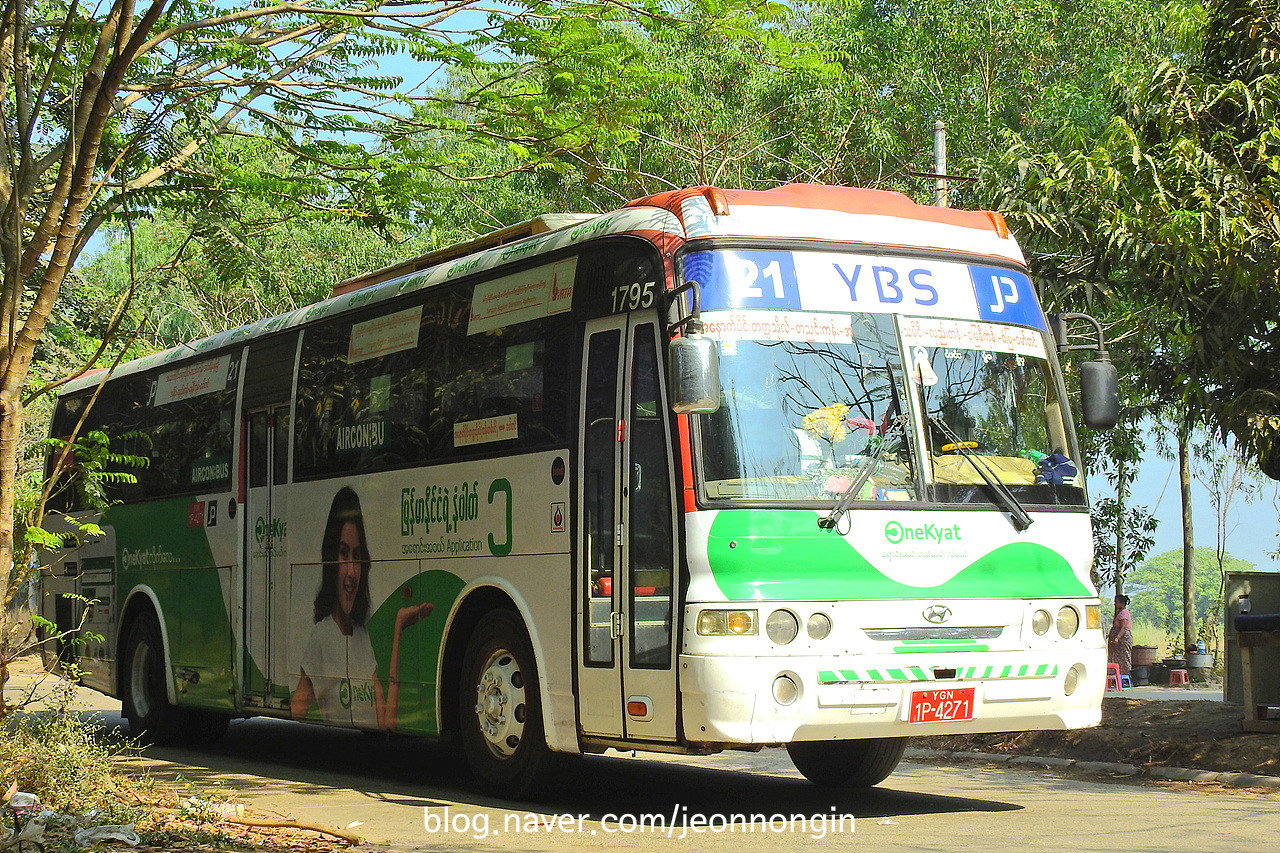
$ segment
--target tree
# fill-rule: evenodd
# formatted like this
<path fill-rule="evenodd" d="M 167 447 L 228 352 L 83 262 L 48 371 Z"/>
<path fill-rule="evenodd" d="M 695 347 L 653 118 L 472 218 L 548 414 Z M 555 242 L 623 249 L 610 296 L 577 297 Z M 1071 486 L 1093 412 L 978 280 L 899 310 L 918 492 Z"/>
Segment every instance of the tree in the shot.
<path fill-rule="evenodd" d="M 850 3 L 806 3 L 806 35 L 841 64 L 842 76 L 815 82 L 795 75 L 782 75 L 767 102 L 781 107 L 769 116 L 779 142 L 773 148 L 779 159 L 796 164 L 795 178 L 875 186 L 918 194 L 933 183 L 908 172 L 933 172 L 932 136 L 935 119 L 946 121 L 952 174 L 967 175 L 982 161 L 994 161 L 1005 146 L 1004 135 L 1011 130 L 1030 140 L 1049 139 L 1063 125 L 1102 128 L 1109 115 L 1108 82 L 1112 75 L 1127 76 L 1168 55 L 1174 45 L 1164 30 L 1163 3 L 1136 4 L 1115 0 L 1036 0 L 1014 4 L 983 0 L 859 0 Z M 959 187 L 958 196 L 972 204 L 986 204 L 985 195 Z"/>
<path fill-rule="evenodd" d="M 1276 0 L 1211 0 L 1201 52 L 1191 64 L 1162 63 L 1142 86 L 1120 89 L 1115 117 L 1101 138 L 1047 153 L 1025 139 L 1011 139 L 1009 161 L 1019 176 L 1004 188 L 1001 207 L 1062 245 L 1078 246 L 1079 277 L 1118 295 L 1112 319 L 1140 330 L 1152 346 L 1141 378 L 1160 403 L 1172 403 L 1194 422 L 1210 424 L 1220 435 L 1232 435 L 1269 476 L 1280 476 L 1280 265 L 1280 219 L 1274 215 L 1280 187 L 1280 6 Z"/>
<path fill-rule="evenodd" d="M 42 389 L 26 389 L 33 359 L 71 270 L 91 237 L 108 222 L 127 224 L 154 209 L 167 208 L 233 223 L 245 198 L 263 202 L 276 217 L 343 216 L 383 232 L 429 214 L 432 195 L 421 175 L 451 178 L 455 164 L 442 140 L 468 136 L 506 147 L 517 155 L 516 168 L 532 168 L 566 152 L 604 150 L 629 134 L 644 106 L 643 90 L 652 78 L 634 45 L 648 31 L 681 24 L 674 4 L 650 0 L 521 0 L 489 6 L 474 0 L 308 0 L 300 3 L 264 2 L 245 8 L 210 2 L 116 0 L 89 8 L 68 0 L 9 0 L 0 6 L 0 97 L 4 136 L 0 150 L 0 247 L 4 269 L 0 305 L 0 569 L 13 564 L 16 460 L 26 407 Z M 373 61 L 397 51 L 435 69 L 452 69 L 464 85 L 424 91 L 373 68 Z M 742 33 L 781 8 L 762 0 L 715 2 L 721 37 Z M 441 110 L 412 110 L 412 106 L 466 105 L 465 120 Z M 213 144 L 230 136 L 245 142 L 239 147 Z M 244 158 L 251 143 L 264 150 Z"/>
<path fill-rule="evenodd" d="M 1130 609 L 1135 620 L 1146 621 L 1165 629 L 1171 638 L 1183 637 L 1182 554 L 1180 549 L 1165 552 L 1142 563 L 1129 578 Z M 1214 549 L 1197 547 L 1194 551 L 1194 575 L 1196 607 L 1191 617 L 1197 628 L 1192 641 L 1203 633 L 1204 626 L 1213 624 L 1221 606 L 1221 570 Z M 1221 566 L 1228 571 L 1247 571 L 1253 567 L 1252 563 L 1225 555 Z"/>
<path fill-rule="evenodd" d="M 1094 435 L 1094 456 L 1100 464 L 1100 470 L 1115 489 L 1115 497 L 1103 497 L 1093 501 L 1093 527 L 1095 562 L 1093 582 L 1097 587 L 1112 585 L 1118 594 L 1126 590 L 1126 581 L 1154 544 L 1154 534 L 1158 521 L 1146 506 L 1134 504 L 1130 493 L 1142 456 L 1141 431 L 1135 417 L 1136 412 L 1130 411 L 1128 418 L 1109 431 Z"/>

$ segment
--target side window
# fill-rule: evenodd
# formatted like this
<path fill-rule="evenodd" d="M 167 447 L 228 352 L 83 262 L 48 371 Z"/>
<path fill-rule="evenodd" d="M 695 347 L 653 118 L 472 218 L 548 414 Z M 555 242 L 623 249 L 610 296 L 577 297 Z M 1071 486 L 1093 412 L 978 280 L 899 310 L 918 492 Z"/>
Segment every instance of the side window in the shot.
<path fill-rule="evenodd" d="M 151 439 L 145 453 L 150 459 L 150 465 L 138 472 L 139 481 L 147 498 L 230 488 L 230 479 L 234 390 L 225 390 L 153 408 L 148 414 L 145 432 Z"/>
<path fill-rule="evenodd" d="M 473 332 L 468 327 L 473 305 L 471 286 L 431 292 L 417 305 L 384 307 L 335 318 L 305 331 L 299 370 L 295 467 L 299 478 L 427 464 L 491 451 L 548 447 L 567 442 L 572 318 L 568 312 Z"/>
<path fill-rule="evenodd" d="M 106 484 L 107 499 L 129 501 L 222 490 L 230 487 L 234 387 L 192 396 L 155 406 L 156 374 L 127 376 L 108 384 L 90 410 L 79 435 L 100 429 L 108 435 L 112 453 L 146 459 L 146 466 L 108 465 L 107 470 L 132 474 L 138 482 Z M 61 439 L 70 437 L 92 395 L 91 391 L 61 401 L 50 432 Z M 77 507 L 79 502 L 74 485 L 67 481 L 60 490 L 54 506 L 68 508 Z"/>

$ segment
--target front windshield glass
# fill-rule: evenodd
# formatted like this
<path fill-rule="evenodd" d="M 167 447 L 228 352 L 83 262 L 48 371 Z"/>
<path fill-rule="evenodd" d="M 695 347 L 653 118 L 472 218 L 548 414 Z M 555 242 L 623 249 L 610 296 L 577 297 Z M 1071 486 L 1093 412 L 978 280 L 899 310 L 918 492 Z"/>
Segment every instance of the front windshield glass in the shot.
<path fill-rule="evenodd" d="M 1043 321 L 1027 276 L 1013 271 L 940 260 L 857 255 L 852 253 L 748 250 L 733 249 L 686 254 L 684 275 L 701 283 L 704 332 L 718 343 L 722 399 L 717 413 L 696 416 L 702 499 L 710 502 L 803 503 L 831 507 L 841 498 L 883 507 L 898 501 L 999 504 L 1011 495 L 1020 503 L 1084 506 L 1084 495 L 1043 331 Z M 999 498 L 990 483 L 1003 484 L 1008 494 Z"/>
<path fill-rule="evenodd" d="M 739 340 L 728 324 L 708 316 L 707 334 L 720 338 L 722 405 L 716 413 L 701 417 L 705 493 L 710 499 L 827 500 L 844 493 L 866 465 L 877 466 L 862 488 L 864 499 L 900 500 L 915 497 L 915 486 L 904 430 L 898 427 L 904 376 L 892 314 L 859 314 L 827 317 L 832 326 L 828 333 L 807 336 L 823 340 Z M 880 442 L 888 442 L 876 460 Z"/>
<path fill-rule="evenodd" d="M 964 502 L 982 500 L 983 475 L 1014 488 L 1015 496 L 1048 503 L 1075 503 L 1084 501 L 1078 473 L 1070 452 L 1059 400 L 1041 334 L 1035 330 L 985 323 L 940 319 L 902 318 L 902 339 L 909 358 L 911 385 L 925 418 L 928 465 L 937 500 Z"/>

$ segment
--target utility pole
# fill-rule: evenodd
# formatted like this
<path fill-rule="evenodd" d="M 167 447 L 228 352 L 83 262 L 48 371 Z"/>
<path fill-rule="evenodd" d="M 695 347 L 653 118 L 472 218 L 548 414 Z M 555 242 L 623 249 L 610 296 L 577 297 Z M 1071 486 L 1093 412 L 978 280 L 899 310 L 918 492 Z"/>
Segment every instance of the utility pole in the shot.
<path fill-rule="evenodd" d="M 940 119 L 934 123 L 934 162 L 935 184 L 935 205 L 941 207 L 949 207 L 949 193 L 947 176 L 946 124 Z"/>

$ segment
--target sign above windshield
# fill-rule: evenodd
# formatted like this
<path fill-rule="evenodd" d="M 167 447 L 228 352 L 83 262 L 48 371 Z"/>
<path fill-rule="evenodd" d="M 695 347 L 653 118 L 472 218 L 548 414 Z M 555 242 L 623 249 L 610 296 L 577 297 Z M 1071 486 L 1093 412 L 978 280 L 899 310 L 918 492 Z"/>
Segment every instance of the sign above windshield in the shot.
<path fill-rule="evenodd" d="M 919 316 L 989 321 L 1045 329 L 1045 323 L 1028 276 L 1010 269 L 935 260 L 852 253 L 756 250 L 716 250 L 691 253 L 684 258 L 685 278 L 701 284 L 703 310 L 765 310 L 772 311 L 901 313 Z"/>

